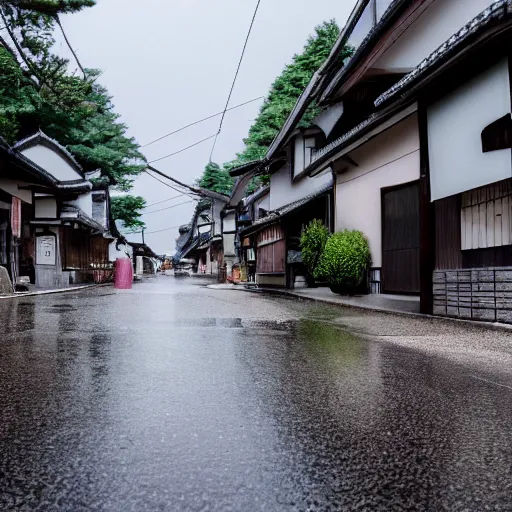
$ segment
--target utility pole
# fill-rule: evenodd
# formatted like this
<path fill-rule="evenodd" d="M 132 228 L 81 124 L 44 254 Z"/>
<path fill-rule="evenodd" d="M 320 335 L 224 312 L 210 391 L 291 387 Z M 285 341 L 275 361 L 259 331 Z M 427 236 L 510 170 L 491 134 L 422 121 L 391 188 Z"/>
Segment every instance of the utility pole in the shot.
<path fill-rule="evenodd" d="M 142 230 L 142 244 L 145 245 L 144 232 L 144 227 Z"/>

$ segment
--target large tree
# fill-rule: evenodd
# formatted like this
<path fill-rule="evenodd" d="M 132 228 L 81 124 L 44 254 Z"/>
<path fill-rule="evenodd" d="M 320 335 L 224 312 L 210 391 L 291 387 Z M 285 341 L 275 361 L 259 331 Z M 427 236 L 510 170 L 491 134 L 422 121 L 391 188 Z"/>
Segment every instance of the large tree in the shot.
<path fill-rule="evenodd" d="M 225 183 L 224 175 L 229 173 L 232 168 L 253 160 L 258 160 L 264 157 L 271 143 L 279 132 L 294 106 L 297 100 L 311 79 L 313 75 L 328 56 L 339 34 L 339 28 L 334 20 L 330 20 L 316 27 L 313 35 L 309 37 L 301 53 L 294 55 L 290 64 L 286 65 L 283 71 L 274 81 L 256 119 L 250 128 L 248 136 L 244 140 L 245 148 L 234 160 L 224 163 L 222 172 L 216 171 L 221 183 Z M 306 127 L 310 125 L 315 116 L 319 113 L 319 109 L 313 104 L 308 109 L 300 121 L 299 127 Z M 249 190 L 254 189 L 258 184 L 267 182 L 268 177 L 262 177 L 252 182 Z M 350 50 L 346 47 L 338 58 L 343 59 L 350 54 Z M 219 183 L 215 182 L 212 186 L 217 187 Z"/>
<path fill-rule="evenodd" d="M 230 177 L 229 172 L 225 169 L 220 167 L 217 163 L 209 162 L 205 167 L 202 177 L 196 182 L 199 187 L 223 194 L 229 195 L 232 189 L 234 180 Z"/>
<path fill-rule="evenodd" d="M 124 223 L 124 227 L 130 232 L 138 231 L 145 228 L 145 223 L 140 220 L 142 212 L 146 205 L 146 201 L 141 196 L 122 195 L 124 196 L 111 197 L 111 212 L 113 220 L 120 220 Z"/>
<path fill-rule="evenodd" d="M 294 55 L 290 64 L 286 65 L 283 71 L 273 83 L 256 119 L 250 128 L 248 137 L 244 139 L 245 147 L 244 151 L 237 155 L 239 161 L 244 162 L 263 158 L 272 141 L 276 137 L 293 108 L 297 100 L 315 73 L 328 56 L 339 34 L 339 28 L 333 19 L 316 27 L 314 35 L 309 37 L 302 53 Z M 313 104 L 307 111 L 300 122 L 300 126 L 307 127 L 319 111 Z"/>
<path fill-rule="evenodd" d="M 41 129 L 72 151 L 86 172 L 101 169 L 104 180 L 113 187 L 125 191 L 131 188 L 133 178 L 145 168 L 145 160 L 135 140 L 127 135 L 127 126 L 120 121 L 107 90 L 97 83 L 100 71 L 83 69 L 79 63 L 71 62 L 52 53 L 54 30 L 60 25 L 59 14 L 75 12 L 95 4 L 95 0 L 12 0 L 0 3 L 0 13 L 7 31 L 6 37 L 0 39 L 0 135 L 12 142 Z M 139 198 L 134 198 L 122 209 L 124 217 L 128 208 L 133 205 L 133 215 L 138 216 L 136 207 Z M 76 66 L 80 66 L 80 71 L 69 72 Z"/>

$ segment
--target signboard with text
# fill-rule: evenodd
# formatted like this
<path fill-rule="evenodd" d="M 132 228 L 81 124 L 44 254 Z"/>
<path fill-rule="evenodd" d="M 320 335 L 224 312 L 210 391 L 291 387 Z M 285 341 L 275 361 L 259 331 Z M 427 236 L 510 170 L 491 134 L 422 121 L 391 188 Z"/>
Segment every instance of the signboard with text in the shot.
<path fill-rule="evenodd" d="M 39 265 L 56 265 L 56 236 L 46 235 L 48 236 L 41 236 L 37 237 L 37 259 L 36 263 Z"/>

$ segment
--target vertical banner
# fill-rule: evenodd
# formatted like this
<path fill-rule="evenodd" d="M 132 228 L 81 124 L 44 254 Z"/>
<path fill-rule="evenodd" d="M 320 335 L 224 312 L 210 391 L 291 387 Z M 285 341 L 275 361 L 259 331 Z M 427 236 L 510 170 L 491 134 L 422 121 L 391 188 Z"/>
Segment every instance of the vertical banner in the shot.
<path fill-rule="evenodd" d="M 11 220 L 11 224 L 12 236 L 16 238 L 21 238 L 21 201 L 19 198 L 12 196 Z"/>

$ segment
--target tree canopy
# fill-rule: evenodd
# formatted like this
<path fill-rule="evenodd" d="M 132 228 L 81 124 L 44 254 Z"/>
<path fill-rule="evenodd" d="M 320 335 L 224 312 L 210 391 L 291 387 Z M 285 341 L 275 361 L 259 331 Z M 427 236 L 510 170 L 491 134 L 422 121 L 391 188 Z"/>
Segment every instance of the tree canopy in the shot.
<path fill-rule="evenodd" d="M 83 69 L 72 72 L 74 64 L 52 52 L 54 30 L 59 23 L 59 14 L 72 13 L 96 4 L 94 0 L 12 0 L 1 3 L 0 13 L 9 37 L 0 38 L 0 135 L 11 143 L 33 133 L 40 129 L 70 150 L 86 172 L 101 169 L 102 177 L 110 186 L 126 192 L 132 188 L 132 181 L 145 167 L 145 160 L 136 141 L 127 135 L 128 127 L 120 121 L 108 91 L 98 83 L 101 71 L 93 69 Z M 132 221 L 125 208 L 116 210 L 126 216 L 122 219 L 128 226 Z M 126 207 L 135 206 L 138 198 L 125 203 Z"/>
<path fill-rule="evenodd" d="M 228 171 L 217 164 L 213 162 L 209 162 L 205 167 L 202 177 L 197 181 L 197 185 L 202 188 L 223 194 L 229 195 L 232 189 L 234 180 L 230 176 Z"/>
<path fill-rule="evenodd" d="M 145 199 L 139 196 L 124 195 L 122 196 L 116 196 L 111 198 L 111 210 L 112 218 L 116 220 L 122 220 L 126 229 L 131 232 L 146 228 L 145 223 L 140 220 L 142 212 L 146 205 Z"/>
<path fill-rule="evenodd" d="M 339 34 L 339 27 L 333 19 L 316 27 L 313 35 L 309 37 L 301 53 L 293 56 L 291 63 L 286 65 L 283 71 L 273 82 L 260 110 L 259 114 L 250 128 L 248 135 L 244 140 L 245 148 L 234 160 L 224 163 L 221 170 L 218 174 L 222 182 L 225 183 L 225 175 L 229 175 L 229 170 L 249 161 L 263 159 L 270 145 L 281 129 L 301 94 L 315 73 L 328 56 Z M 300 121 L 299 127 L 307 127 L 320 111 L 315 105 L 311 105 Z M 251 188 L 254 189 L 259 183 L 266 182 L 267 178 L 263 177 L 253 183 Z M 341 60 L 349 55 L 350 50 L 346 48 L 342 51 Z M 212 185 L 217 187 L 217 182 Z"/>

